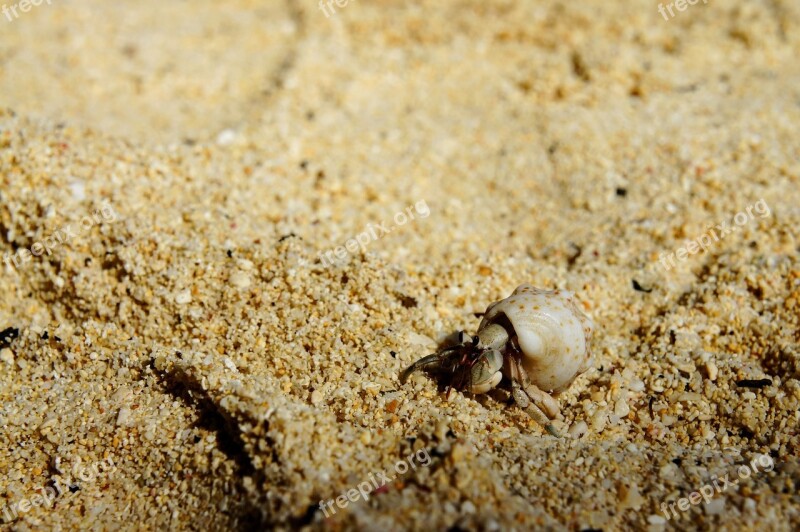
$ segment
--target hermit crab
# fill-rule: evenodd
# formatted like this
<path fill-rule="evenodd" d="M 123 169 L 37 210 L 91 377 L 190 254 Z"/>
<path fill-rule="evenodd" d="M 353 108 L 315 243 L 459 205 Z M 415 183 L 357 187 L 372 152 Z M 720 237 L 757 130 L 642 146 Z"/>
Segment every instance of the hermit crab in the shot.
<path fill-rule="evenodd" d="M 477 335 L 471 337 L 462 331 L 457 344 L 420 359 L 406 369 L 399 378 L 403 384 L 414 371 L 425 368 L 432 369 L 448 378 L 448 392 L 452 389 L 478 394 L 485 393 L 499 385 L 504 376 L 509 380 L 513 400 L 552 435 L 560 436 L 551 421 L 560 415 L 560 408 L 554 396 L 568 387 L 576 377 L 592 366 L 590 343 L 594 324 L 577 306 L 572 293 L 564 290 L 549 290 L 536 288 L 528 284 L 522 284 L 508 297 L 491 304 L 487 309 L 479 326 Z"/>

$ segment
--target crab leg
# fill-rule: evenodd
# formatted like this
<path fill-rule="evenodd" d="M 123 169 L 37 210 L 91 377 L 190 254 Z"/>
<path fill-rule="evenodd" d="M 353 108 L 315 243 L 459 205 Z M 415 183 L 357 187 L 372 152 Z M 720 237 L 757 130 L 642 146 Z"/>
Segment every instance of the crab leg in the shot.
<path fill-rule="evenodd" d="M 515 400 L 520 407 L 532 418 L 539 424 L 544 427 L 547 432 L 556 437 L 561 438 L 560 434 L 541 409 L 536 406 L 527 396 L 522 390 L 518 382 L 512 380 L 512 393 Z"/>
<path fill-rule="evenodd" d="M 558 413 L 556 403 L 554 412 L 552 403 L 556 402 L 548 395 L 532 385 L 529 381 L 525 372 L 519 367 L 518 362 L 513 356 L 507 358 L 509 367 L 510 377 L 512 388 L 512 394 L 519 407 L 523 409 L 532 418 L 538 423 L 545 428 L 547 432 L 556 437 L 560 438 L 562 436 L 551 422 L 550 417 L 555 417 Z M 554 415 L 550 416 L 547 415 L 540 406 L 546 407 L 549 412 Z"/>

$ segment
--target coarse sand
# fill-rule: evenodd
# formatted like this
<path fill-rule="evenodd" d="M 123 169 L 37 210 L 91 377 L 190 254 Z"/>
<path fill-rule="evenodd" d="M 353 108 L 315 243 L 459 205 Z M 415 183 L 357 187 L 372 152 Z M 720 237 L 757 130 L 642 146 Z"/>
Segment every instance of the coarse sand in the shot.
<path fill-rule="evenodd" d="M 796 0 L 670 2 L 675 16 L 666 18 L 651 1 L 349 0 L 321 9 L 313 0 L 42 2 L 0 18 L 0 528 L 14 530 L 252 530 L 270 529 L 459 530 L 796 530 L 800 525 L 800 5 Z M 460 329 L 474 334 L 485 308 L 523 283 L 570 290 L 594 323 L 594 365 L 559 396 L 561 438 L 552 437 L 500 392 L 443 394 L 442 384 L 422 371 L 401 386 L 400 372 Z"/>

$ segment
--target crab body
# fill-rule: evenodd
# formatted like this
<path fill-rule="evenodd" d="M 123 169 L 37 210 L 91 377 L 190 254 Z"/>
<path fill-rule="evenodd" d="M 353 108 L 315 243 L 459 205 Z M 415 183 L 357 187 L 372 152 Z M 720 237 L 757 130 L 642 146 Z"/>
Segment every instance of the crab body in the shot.
<path fill-rule="evenodd" d="M 433 367 L 451 375 L 450 387 L 473 393 L 485 393 L 498 386 L 504 377 L 509 379 L 515 401 L 552 434 L 558 435 L 550 420 L 559 416 L 560 409 L 553 395 L 565 390 L 576 377 L 592 366 L 590 344 L 593 328 L 592 322 L 576 305 L 572 294 L 568 291 L 539 289 L 523 283 L 508 297 L 489 306 L 479 326 L 477 336 L 471 337 L 462 333 L 460 343 L 419 360 L 403 372 L 400 380 L 404 382 L 411 373 L 424 367 Z"/>

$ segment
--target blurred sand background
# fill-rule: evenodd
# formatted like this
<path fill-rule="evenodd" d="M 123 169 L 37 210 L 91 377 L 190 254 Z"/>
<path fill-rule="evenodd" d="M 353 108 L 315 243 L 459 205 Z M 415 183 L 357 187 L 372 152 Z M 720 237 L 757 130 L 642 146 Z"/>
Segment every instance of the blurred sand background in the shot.
<path fill-rule="evenodd" d="M 800 3 L 784 0 L 697 3 L 666 21 L 652 1 L 444 1 L 352 0 L 327 18 L 314 1 L 52 1 L 0 21 L 0 256 L 9 257 L 70 229 L 75 235 L 41 255 L 0 268 L 0 386 L 0 512 L 57 482 L 71 486 L 50 505 L 38 504 L 0 527 L 16 530 L 124 529 L 131 530 L 320 529 L 664 529 L 791 530 L 800 526 L 798 411 L 800 403 Z M 562 394 L 560 428 L 576 437 L 552 438 L 516 407 L 497 397 L 454 394 L 449 402 L 425 373 L 400 386 L 397 374 L 455 330 L 474 331 L 485 308 L 524 282 L 572 290 L 595 321 L 595 366 Z M 761 457 L 775 464 L 667 521 L 660 504 L 677 500 Z M 421 451 L 432 459 L 326 518 L 319 505 Z M 666 270 L 658 260 L 761 200 L 770 207 L 715 243 Z M 398 227 L 331 265 L 319 258 L 379 222 Z M 111 459 L 117 469 L 88 480 L 74 477 L 75 466 Z M 395 213 L 423 204 L 429 214 L 395 225 Z"/>

